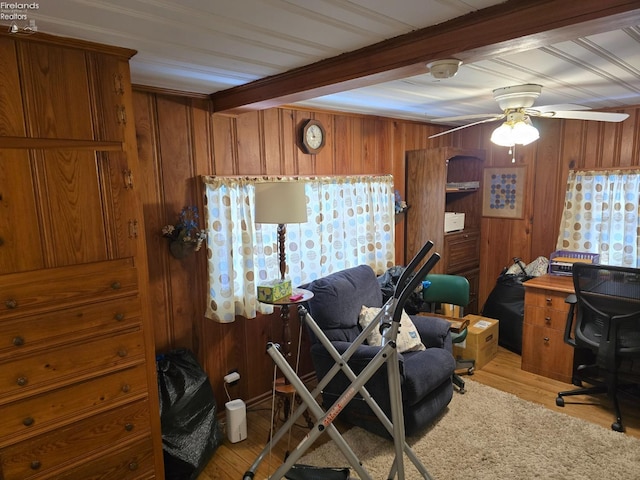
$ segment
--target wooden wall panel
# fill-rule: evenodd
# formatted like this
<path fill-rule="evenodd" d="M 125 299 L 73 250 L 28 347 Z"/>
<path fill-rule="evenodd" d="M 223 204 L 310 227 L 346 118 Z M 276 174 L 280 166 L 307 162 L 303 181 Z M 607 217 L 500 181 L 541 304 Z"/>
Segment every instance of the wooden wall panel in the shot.
<path fill-rule="evenodd" d="M 25 150 L 16 151 L 1 149 L 0 154 L 0 218 L 0 270 L 3 274 L 44 268 L 43 250 L 46 246 L 47 236 L 38 212 L 39 208 L 36 197 L 33 193 L 32 181 L 33 175 L 32 167 L 29 159 L 30 153 Z M 24 254 L 16 255 L 17 250 Z"/>
<path fill-rule="evenodd" d="M 311 114 L 301 112 L 298 116 L 298 122 L 305 118 L 313 118 L 321 122 L 325 128 L 326 138 L 324 147 L 317 155 L 305 155 L 297 148 L 300 174 L 329 175 L 336 171 L 335 166 L 336 156 L 334 150 L 336 143 L 335 123 L 334 120 L 335 115 L 319 112 Z"/>
<path fill-rule="evenodd" d="M 157 352 L 163 352 L 172 348 L 172 323 L 173 319 L 167 306 L 170 288 L 170 276 L 165 273 L 168 271 L 169 259 L 166 255 L 160 254 L 166 247 L 166 239 L 161 236 L 157 228 L 165 223 L 165 215 L 163 205 L 162 183 L 159 175 L 160 169 L 158 165 L 159 159 L 158 144 L 156 127 L 158 122 L 155 113 L 156 96 L 133 94 L 140 173 L 140 178 L 134 179 L 135 184 L 141 191 L 145 221 L 147 252 L 154 255 L 148 261 L 149 275 L 149 289 L 150 301 L 153 314 L 155 344 Z"/>
<path fill-rule="evenodd" d="M 16 92 L 21 92 L 22 88 L 20 82 L 20 73 L 15 67 L 17 64 L 16 45 L 14 40 L 4 37 L 0 39 L 0 84 L 2 87 L 0 90 L 0 136 L 25 136 L 25 128 L 24 113 L 21 95 L 16 95 Z"/>
<path fill-rule="evenodd" d="M 158 350 L 181 347 L 193 349 L 209 375 L 217 400 L 221 404 L 228 400 L 221 378 L 236 367 L 242 376 L 239 385 L 229 387 L 230 396 L 250 402 L 268 396 L 273 375 L 273 363 L 265 351 L 267 342 L 281 340 L 281 325 L 278 313 L 249 320 L 240 317 L 232 324 L 218 324 L 203 317 L 206 288 L 206 262 L 202 251 L 182 261 L 169 256 L 166 241 L 158 234 L 163 224 L 173 220 L 184 204 L 200 204 L 202 199 L 198 176 L 205 174 L 230 175 L 316 175 L 393 173 L 397 188 L 405 199 L 405 151 L 451 145 L 461 147 L 486 149 L 486 166 L 511 166 L 508 149 L 491 145 L 488 139 L 495 125 L 483 125 L 433 139 L 427 137 L 443 127 L 393 119 L 287 108 L 271 109 L 233 117 L 210 113 L 206 100 L 177 98 L 137 90 L 134 97 L 140 161 L 144 170 L 143 186 L 151 287 Z M 516 163 L 527 167 L 527 187 L 524 219 L 516 219 L 482 218 L 481 279 L 479 305 L 483 304 L 499 272 L 517 255 L 527 262 L 541 255 L 547 256 L 554 250 L 568 168 L 590 165 L 619 166 L 639 165 L 640 111 L 638 107 L 627 109 L 632 118 L 618 126 L 592 126 L 579 121 L 546 120 L 538 124 L 542 137 L 538 142 L 516 152 Z M 296 132 L 300 123 L 309 118 L 320 120 L 327 130 L 325 148 L 318 155 L 305 155 L 296 145 Z M 404 258 L 404 219 L 400 218 L 396 226 L 396 259 Z M 302 337 L 300 375 L 312 372 L 307 339 Z M 298 348 L 298 318 L 292 314 L 292 352 Z"/>

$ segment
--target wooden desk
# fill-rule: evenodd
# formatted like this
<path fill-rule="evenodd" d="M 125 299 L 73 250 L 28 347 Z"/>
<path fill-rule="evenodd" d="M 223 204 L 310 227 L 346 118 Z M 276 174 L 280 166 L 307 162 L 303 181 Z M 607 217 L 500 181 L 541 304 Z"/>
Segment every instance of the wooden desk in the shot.
<path fill-rule="evenodd" d="M 523 329 L 522 354 L 522 369 L 527 371 L 558 380 L 571 383 L 574 370 L 574 348 L 564 342 L 564 333 L 569 306 L 565 301 L 566 297 L 574 292 L 572 276 L 562 276 L 544 275 L 525 282 L 525 307 Z"/>

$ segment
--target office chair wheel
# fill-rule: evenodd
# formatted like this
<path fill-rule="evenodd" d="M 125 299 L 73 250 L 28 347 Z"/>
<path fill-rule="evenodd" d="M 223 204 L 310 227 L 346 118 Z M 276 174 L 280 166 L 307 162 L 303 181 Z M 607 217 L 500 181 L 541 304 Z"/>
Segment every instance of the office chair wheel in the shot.
<path fill-rule="evenodd" d="M 460 387 L 462 388 L 459 388 L 459 392 L 460 394 L 464 394 L 466 391 L 464 387 Z"/>
<path fill-rule="evenodd" d="M 467 371 L 467 374 L 471 376 L 472 375 L 473 375 L 475 371 L 474 367 L 470 367 Z"/>
<path fill-rule="evenodd" d="M 621 423 L 616 421 L 611 426 L 612 430 L 613 430 L 617 432 L 624 432 L 624 428 L 622 424 Z"/>
<path fill-rule="evenodd" d="M 563 397 L 558 396 L 556 399 L 556 405 L 560 407 L 564 407 L 565 405 L 565 403 Z"/>

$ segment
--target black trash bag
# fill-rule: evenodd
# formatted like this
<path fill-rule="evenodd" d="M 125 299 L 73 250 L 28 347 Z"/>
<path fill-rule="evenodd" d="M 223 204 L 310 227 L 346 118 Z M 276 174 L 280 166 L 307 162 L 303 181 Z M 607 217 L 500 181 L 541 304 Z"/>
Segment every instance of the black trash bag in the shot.
<path fill-rule="evenodd" d="M 518 354 L 522 352 L 522 337 L 524 313 L 524 288 L 523 283 L 533 277 L 526 274 L 523 267 L 521 271 L 515 274 L 508 273 L 506 268 L 497 279 L 496 284 L 486 300 L 482 312 L 482 316 L 499 319 L 499 332 L 498 341 L 499 345 Z M 520 261 L 516 257 L 513 261 L 520 265 Z"/>
<path fill-rule="evenodd" d="M 383 274 L 377 278 L 383 295 L 383 303 L 393 296 L 397 284 L 406 267 L 400 266 L 394 266 L 390 268 Z M 422 295 L 422 287 L 420 284 L 412 294 L 407 298 L 403 307 L 407 314 L 414 315 L 420 312 L 428 310 L 428 305 L 424 301 Z M 415 272 L 409 276 L 406 284 L 410 283 L 415 274 Z"/>
<path fill-rule="evenodd" d="M 202 471 L 219 445 L 222 441 L 222 433 L 216 417 L 217 409 L 213 391 L 206 374 L 191 351 L 184 349 L 178 349 L 165 354 L 158 355 L 156 361 L 160 406 L 163 452 L 166 480 L 194 480 Z"/>
<path fill-rule="evenodd" d="M 285 475 L 285 478 L 289 480 L 348 480 L 350 471 L 348 468 L 321 467 L 298 464 L 293 466 Z"/>

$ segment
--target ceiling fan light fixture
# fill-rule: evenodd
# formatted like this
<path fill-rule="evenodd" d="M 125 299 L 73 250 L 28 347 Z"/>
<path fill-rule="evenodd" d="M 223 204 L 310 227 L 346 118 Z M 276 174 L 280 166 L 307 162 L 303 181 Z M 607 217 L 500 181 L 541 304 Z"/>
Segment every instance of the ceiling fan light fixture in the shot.
<path fill-rule="evenodd" d="M 499 146 L 512 147 L 516 145 L 527 145 L 539 139 L 539 131 L 533 125 L 529 117 L 518 112 L 514 112 L 507 116 L 507 121 L 494 130 L 491 136 L 491 142 Z"/>
<path fill-rule="evenodd" d="M 459 67 L 462 63 L 462 61 L 455 59 L 444 59 L 442 60 L 437 60 L 427 64 L 431 76 L 437 79 L 447 79 L 452 77 L 456 75 L 458 71 Z"/>

